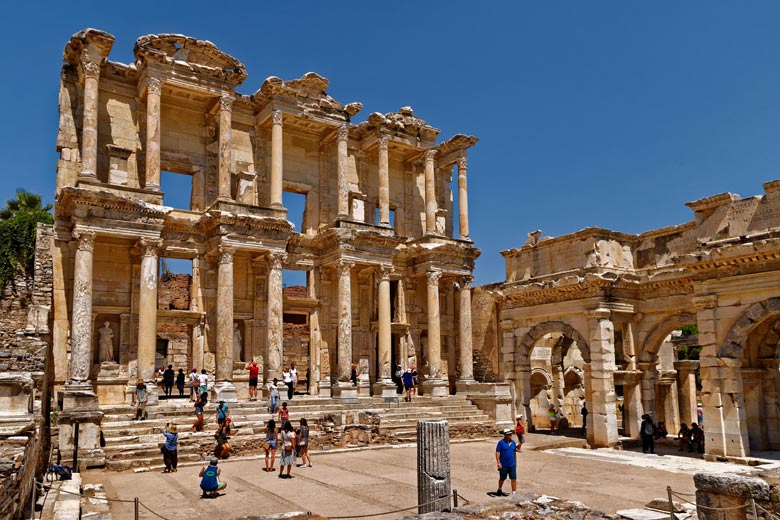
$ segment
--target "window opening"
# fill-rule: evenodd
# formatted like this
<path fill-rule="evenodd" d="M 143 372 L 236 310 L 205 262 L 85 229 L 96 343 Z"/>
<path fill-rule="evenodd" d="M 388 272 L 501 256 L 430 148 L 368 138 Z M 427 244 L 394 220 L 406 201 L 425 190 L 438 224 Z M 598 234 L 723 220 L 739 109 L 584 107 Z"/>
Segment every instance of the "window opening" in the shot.
<path fill-rule="evenodd" d="M 158 309 L 173 310 L 190 310 L 192 274 L 192 259 L 161 258 L 159 264 L 158 305 Z"/>
<path fill-rule="evenodd" d="M 161 184 L 161 191 L 163 192 L 164 204 L 179 209 L 191 210 L 193 179 L 192 175 L 188 174 L 162 170 L 160 178 Z"/>
<path fill-rule="evenodd" d="M 306 194 L 288 191 L 283 191 L 282 203 L 287 210 L 287 220 L 293 223 L 295 232 L 300 233 L 305 233 L 304 225 L 305 223 L 306 201 Z"/>
<path fill-rule="evenodd" d="M 307 285 L 307 276 L 306 278 L 307 271 L 283 269 L 282 274 L 283 288 L 288 289 L 296 288 L 295 297 L 305 298 L 307 294 L 306 283 Z M 286 291 L 286 294 L 291 291 Z M 292 297 L 292 294 L 288 295 Z"/>

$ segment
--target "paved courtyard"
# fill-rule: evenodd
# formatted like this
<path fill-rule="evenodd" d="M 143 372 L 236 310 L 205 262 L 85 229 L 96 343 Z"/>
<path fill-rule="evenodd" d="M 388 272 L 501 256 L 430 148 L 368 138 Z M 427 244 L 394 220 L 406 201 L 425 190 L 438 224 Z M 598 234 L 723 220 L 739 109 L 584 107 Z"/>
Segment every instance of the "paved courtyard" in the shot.
<path fill-rule="evenodd" d="M 312 468 L 293 468 L 294 480 L 279 479 L 276 475 L 261 471 L 262 460 L 221 461 L 223 479 L 228 483 L 226 494 L 217 499 L 205 500 L 200 498 L 198 472 L 201 466 L 184 466 L 176 474 L 162 474 L 158 470 L 142 473 L 95 470 L 84 474 L 84 483 L 103 482 L 109 498 L 131 500 L 134 496 L 168 519 L 231 518 L 242 515 L 308 511 L 330 517 L 372 514 L 413 506 L 416 501 L 416 447 L 389 448 L 317 454 Z M 666 496 L 666 485 L 679 492 L 692 493 L 694 488 L 691 476 L 697 471 L 721 471 L 748 472 L 755 470 L 748 467 L 707 462 L 694 458 L 671 455 L 661 456 L 611 450 L 584 450 L 572 448 L 560 448 L 547 451 L 524 450 L 519 456 L 519 489 L 583 502 L 593 508 L 608 512 L 642 506 L 651 499 Z M 451 444 L 452 486 L 469 501 L 499 500 L 487 497 L 486 492 L 495 489 L 497 476 L 494 460 L 495 440 Z M 114 503 L 111 510 L 115 518 L 132 518 L 132 504 Z M 529 447 L 558 441 L 546 435 L 529 435 Z M 391 514 L 376 518 L 395 518 L 401 514 Z M 149 512 L 142 512 L 141 518 L 153 518 Z"/>

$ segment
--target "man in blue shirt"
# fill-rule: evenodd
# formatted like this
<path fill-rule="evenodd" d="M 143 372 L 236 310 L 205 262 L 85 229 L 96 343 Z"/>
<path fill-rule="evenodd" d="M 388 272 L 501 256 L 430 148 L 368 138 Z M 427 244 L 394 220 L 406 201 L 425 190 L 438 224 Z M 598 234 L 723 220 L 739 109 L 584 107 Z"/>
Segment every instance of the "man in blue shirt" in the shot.
<path fill-rule="evenodd" d="M 499 474 L 498 491 L 494 494 L 497 496 L 510 496 L 502 491 L 503 484 L 508 476 L 511 482 L 512 495 L 516 494 L 516 451 L 517 447 L 512 438 L 513 431 L 510 427 L 502 431 L 503 437 L 498 443 L 496 449 L 496 461 Z"/>

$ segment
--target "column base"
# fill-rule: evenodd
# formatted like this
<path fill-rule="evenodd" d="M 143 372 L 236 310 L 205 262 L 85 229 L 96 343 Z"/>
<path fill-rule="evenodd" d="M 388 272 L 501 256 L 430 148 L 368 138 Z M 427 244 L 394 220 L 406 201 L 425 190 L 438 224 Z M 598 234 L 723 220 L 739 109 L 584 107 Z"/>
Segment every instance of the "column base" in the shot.
<path fill-rule="evenodd" d="M 79 467 L 96 467 L 105 465 L 105 453 L 100 446 L 101 430 L 101 425 L 103 414 L 98 405 L 98 399 L 89 383 L 65 384 L 62 394 L 62 412 L 58 415 L 59 433 L 59 450 L 62 456 L 63 463 L 72 466 L 75 454 L 75 432 L 78 427 L 78 450 L 77 457 Z"/>
<path fill-rule="evenodd" d="M 358 395 L 362 397 L 371 397 L 371 386 L 370 382 L 367 378 L 364 380 L 358 378 L 358 385 L 357 387 L 358 391 Z"/>
<path fill-rule="evenodd" d="M 159 388 L 155 381 L 151 381 L 146 383 L 147 393 L 147 407 L 152 406 L 157 406 L 159 403 Z"/>
<path fill-rule="evenodd" d="M 215 402 L 224 401 L 228 403 L 234 403 L 238 401 L 236 388 L 230 381 L 216 382 L 211 390 L 212 394 L 212 401 Z"/>
<path fill-rule="evenodd" d="M 437 398 L 445 397 L 449 395 L 449 386 L 444 380 L 440 379 L 430 379 L 423 382 L 422 385 L 424 395 L 427 395 L 432 397 Z"/>
<path fill-rule="evenodd" d="M 358 395 L 358 387 L 351 384 L 351 382 L 342 382 L 340 381 L 331 387 L 333 397 L 343 399 L 357 399 Z"/>
<path fill-rule="evenodd" d="M 331 384 L 330 380 L 321 380 L 318 384 L 319 397 L 326 398 L 330 398 L 332 395 L 331 388 Z"/>
<path fill-rule="evenodd" d="M 378 382 L 373 385 L 373 396 L 380 396 L 384 399 L 390 399 L 392 398 L 397 399 L 399 394 L 397 392 L 397 385 L 390 380 L 385 380 Z"/>

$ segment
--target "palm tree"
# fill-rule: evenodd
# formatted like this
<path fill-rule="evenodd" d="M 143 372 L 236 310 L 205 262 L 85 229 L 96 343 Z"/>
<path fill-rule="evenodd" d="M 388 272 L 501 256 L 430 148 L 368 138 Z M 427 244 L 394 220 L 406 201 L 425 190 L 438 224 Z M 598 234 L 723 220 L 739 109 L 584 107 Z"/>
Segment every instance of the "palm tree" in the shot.
<path fill-rule="evenodd" d="M 13 218 L 20 213 L 30 213 L 38 215 L 45 213 L 47 214 L 53 207 L 49 205 L 42 207 L 42 199 L 40 195 L 28 192 L 24 189 L 18 188 L 16 192 L 16 198 L 5 201 L 6 207 L 0 211 L 0 220 L 4 221 Z M 49 219 L 52 217 L 49 214 Z"/>
<path fill-rule="evenodd" d="M 16 198 L 6 201 L 4 209 L 0 210 L 0 295 L 8 282 L 15 288 L 15 280 L 18 275 L 27 278 L 32 278 L 34 267 L 37 223 L 53 224 L 53 218 L 50 212 L 52 205 L 42 206 L 41 196 L 22 189 L 17 189 Z"/>

